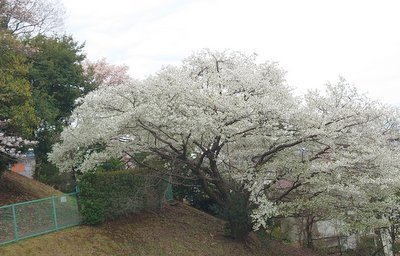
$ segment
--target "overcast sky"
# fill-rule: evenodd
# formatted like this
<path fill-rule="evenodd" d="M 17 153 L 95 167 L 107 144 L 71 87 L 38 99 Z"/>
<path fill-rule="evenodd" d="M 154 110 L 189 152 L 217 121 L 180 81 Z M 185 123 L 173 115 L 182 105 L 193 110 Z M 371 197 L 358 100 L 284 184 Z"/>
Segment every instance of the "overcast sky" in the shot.
<path fill-rule="evenodd" d="M 400 106 L 400 1 L 380 0 L 373 1 L 365 0 L 258 0 L 237 1 L 233 0 L 102 0 L 62 0 L 67 12 L 66 31 L 80 42 L 86 42 L 86 52 L 92 61 L 104 57 L 112 64 L 127 64 L 130 68 L 130 73 L 137 78 L 143 78 L 160 69 L 162 65 L 177 64 L 194 51 L 204 48 L 215 50 L 231 49 L 259 54 L 259 61 L 276 61 L 288 72 L 286 77 L 289 84 L 300 92 L 313 88 L 320 88 L 329 81 L 334 83 L 341 75 L 371 97 Z"/>

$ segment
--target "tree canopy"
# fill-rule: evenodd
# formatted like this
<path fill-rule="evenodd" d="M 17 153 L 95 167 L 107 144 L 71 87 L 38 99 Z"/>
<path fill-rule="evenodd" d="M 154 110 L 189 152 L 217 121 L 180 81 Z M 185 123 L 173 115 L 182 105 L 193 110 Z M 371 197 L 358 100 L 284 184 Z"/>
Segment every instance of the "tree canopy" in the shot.
<path fill-rule="evenodd" d="M 36 50 L 31 56 L 30 60 L 32 64 L 29 70 L 29 79 L 32 85 L 35 104 L 37 107 L 37 113 L 43 121 L 49 122 L 53 124 L 61 120 L 65 120 L 71 113 L 75 105 L 75 100 L 83 95 L 86 90 L 86 85 L 82 67 L 82 61 L 86 58 L 82 51 L 84 45 L 81 45 L 68 36 L 56 37 L 37 36 L 29 41 L 29 45 Z"/>
<path fill-rule="evenodd" d="M 57 175 L 58 171 L 54 166 L 47 165 L 47 155 L 53 143 L 58 140 L 58 135 L 64 125 L 68 124 L 68 118 L 76 104 L 76 100 L 92 89 L 82 67 L 82 62 L 86 57 L 83 53 L 83 44 L 79 44 L 70 36 L 49 35 L 62 25 L 63 9 L 61 3 L 56 0 L 0 0 L 0 95 L 1 149 L 3 153 L 1 161 L 2 170 L 7 169 L 9 164 L 21 155 L 15 152 L 22 151 L 23 142 L 27 139 L 34 139 L 39 142 L 35 147 L 35 152 L 37 159 L 37 169 L 44 173 L 50 171 Z M 35 172 L 40 176 L 40 171 Z"/>
<path fill-rule="evenodd" d="M 20 155 L 20 146 L 31 143 L 25 139 L 33 139 L 34 131 L 38 122 L 35 114 L 33 101 L 29 82 L 27 79 L 27 75 L 29 67 L 29 63 L 27 59 L 30 49 L 21 44 L 15 37 L 6 31 L 0 30 L 0 123 L 0 173 L 6 169 L 9 162 Z"/>
<path fill-rule="evenodd" d="M 61 142 L 54 146 L 50 159 L 63 171 L 79 170 L 84 171 L 91 170 L 111 157 L 129 156 L 135 161 L 135 153 L 146 152 L 148 159 L 162 159 L 166 163 L 162 171 L 171 175 L 181 176 L 183 169 L 185 177 L 196 178 L 201 182 L 205 191 L 223 207 L 228 207 L 237 191 L 248 199 L 255 228 L 265 224 L 271 216 L 296 216 L 308 211 L 321 215 L 345 220 L 351 228 L 380 226 L 385 220 L 382 216 L 394 207 L 393 199 L 400 183 L 398 144 L 399 133 L 398 110 L 371 100 L 341 79 L 334 85 L 327 85 L 325 91 L 311 91 L 302 97 L 294 97 L 284 78 L 284 71 L 275 63 L 265 63 L 257 64 L 255 55 L 248 55 L 238 52 L 212 52 L 204 50 L 187 58 L 181 66 L 168 66 L 149 78 L 115 87 L 103 87 L 88 94 L 72 114 L 75 124 L 64 129 L 61 135 Z"/>
<path fill-rule="evenodd" d="M 30 65 L 28 76 L 30 82 L 35 109 L 36 114 L 40 122 L 39 126 L 36 132 L 36 139 L 38 142 L 35 152 L 36 158 L 36 165 L 35 176 L 42 181 L 48 183 L 55 185 L 59 188 L 65 185 L 61 183 L 73 183 L 69 180 L 64 180 L 59 174 L 58 169 L 47 161 L 47 153 L 50 152 L 52 145 L 59 140 L 59 134 L 65 125 L 69 125 L 70 121 L 69 116 L 77 104 L 77 100 L 93 89 L 93 87 L 85 73 L 83 67 L 83 62 L 86 58 L 83 51 L 84 45 L 77 42 L 70 36 L 54 36 L 50 37 L 42 35 L 31 38 L 25 43 L 35 50 L 29 57 Z"/>

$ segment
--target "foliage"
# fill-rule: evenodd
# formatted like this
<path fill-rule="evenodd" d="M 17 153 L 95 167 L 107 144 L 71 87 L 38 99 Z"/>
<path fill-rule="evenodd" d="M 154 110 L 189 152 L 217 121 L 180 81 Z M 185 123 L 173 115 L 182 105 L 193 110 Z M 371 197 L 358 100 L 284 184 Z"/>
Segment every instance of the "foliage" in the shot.
<path fill-rule="evenodd" d="M 124 162 L 117 158 L 112 158 L 102 163 L 96 170 L 97 171 L 108 171 L 121 170 L 125 169 L 125 165 Z"/>
<path fill-rule="evenodd" d="M 34 143 L 25 139 L 33 139 L 33 132 L 37 124 L 37 119 L 35 115 L 33 102 L 29 83 L 26 77 L 29 66 L 25 56 L 29 53 L 29 49 L 24 46 L 12 35 L 6 31 L 0 30 L 0 123 L 0 173 L 6 169 L 11 162 L 21 155 L 21 148 L 25 145 L 31 145 Z"/>
<path fill-rule="evenodd" d="M 7 125 L 13 134 L 19 134 L 25 137 L 32 137 L 35 128 L 37 123 L 34 113 L 32 97 L 29 82 L 26 78 L 29 66 L 26 56 L 29 50 L 20 43 L 16 38 L 5 31 L 0 31 L 0 102 L 1 106 L 0 113 L 0 120 L 9 120 Z"/>
<path fill-rule="evenodd" d="M 86 57 L 83 52 L 84 45 L 77 42 L 70 36 L 48 36 L 63 24 L 63 5 L 57 0 L 0 0 L 0 7 L 0 102 L 0 146 L 1 170 L 8 168 L 8 164 L 20 155 L 21 147 L 29 142 L 23 139 L 35 137 L 38 143 L 35 149 L 36 163 L 35 177 L 40 180 L 51 184 L 63 190 L 69 190 L 74 182 L 70 174 L 60 174 L 57 168 L 47 161 L 47 154 L 54 143 L 58 141 L 62 127 L 70 124 L 69 116 L 76 105 L 78 99 L 94 88 L 90 77 L 84 70 L 82 64 Z M 107 64 L 104 62 L 92 63 L 91 70 L 93 74 L 105 73 L 112 79 L 102 78 L 108 81 L 116 81 L 118 77 L 126 77 L 115 73 L 121 71 L 126 72 L 126 67 Z"/>
<path fill-rule="evenodd" d="M 174 170 L 188 169 L 187 179 L 195 177 L 202 183 L 205 193 L 223 208 L 229 209 L 232 180 L 241 185 L 240 193 L 246 196 L 253 206 L 251 214 L 256 229 L 267 224 L 268 219 L 274 216 L 296 216 L 308 212 L 327 218 L 335 218 L 345 222 L 347 231 L 362 230 L 390 224 L 383 216 L 395 206 L 393 199 L 400 183 L 400 158 L 398 153 L 399 125 L 399 113 L 396 109 L 371 100 L 341 79 L 336 85 L 328 84 L 324 92 L 312 91 L 300 98 L 294 97 L 284 79 L 284 72 L 274 63 L 256 63 L 256 56 L 235 52 L 212 52 L 205 50 L 187 58 L 179 67 L 168 66 L 150 78 L 114 87 L 103 87 L 88 94 L 72 115 L 77 126 L 65 128 L 61 135 L 62 142 L 54 146 L 50 158 L 63 171 L 79 170 L 84 172 L 93 169 L 107 159 L 137 152 L 149 152 L 149 157 L 161 157 Z M 100 142 L 106 146 L 100 151 L 88 150 Z"/>
<path fill-rule="evenodd" d="M 274 225 L 276 226 L 272 226 L 272 230 L 271 231 L 270 236 L 274 239 L 288 243 L 292 242 L 290 240 L 290 238 L 288 232 L 284 230 L 281 229 L 283 228 L 279 225 Z"/>
<path fill-rule="evenodd" d="M 197 182 L 186 182 L 183 184 L 176 184 L 173 188 L 173 193 L 176 200 L 188 202 L 191 206 L 213 215 L 220 215 L 221 211 L 214 200 L 207 195 L 201 187 L 201 185 Z"/>
<path fill-rule="evenodd" d="M 35 153 L 37 162 L 36 167 L 35 174 L 38 179 L 63 189 L 69 190 L 74 182 L 69 175 L 60 174 L 47 160 L 47 153 L 50 152 L 51 146 L 58 141 L 62 127 L 70 123 L 69 119 L 72 109 L 76 106 L 76 102 L 79 97 L 82 97 L 88 88 L 83 72 L 82 61 L 86 58 L 82 51 L 84 46 L 75 41 L 71 36 L 62 36 L 48 37 L 40 35 L 30 39 L 26 42 L 31 48 L 35 50 L 29 59 L 32 64 L 29 70 L 28 76 L 31 83 L 36 114 L 40 120 L 40 124 L 39 128 L 36 132 L 36 136 L 38 143 Z M 62 183 L 67 183 L 71 185 L 66 186 Z"/>
<path fill-rule="evenodd" d="M 36 179 L 46 184 L 49 184 L 56 189 L 65 193 L 75 192 L 76 184 L 75 177 L 71 174 L 73 173 L 60 173 L 58 169 L 54 164 L 47 162 L 40 162 L 40 168 L 39 166 L 40 171 L 35 172 L 35 179 Z"/>
<path fill-rule="evenodd" d="M 240 191 L 231 191 L 229 198 L 229 203 L 225 207 L 221 209 L 222 213 L 222 217 L 227 221 L 225 228 L 226 235 L 230 236 L 233 238 L 245 238 L 252 229 L 253 225 L 251 217 L 250 218 L 251 212 L 251 208 L 250 203 L 248 199 L 248 195 L 247 195 Z"/>
<path fill-rule="evenodd" d="M 353 250 L 349 250 L 345 252 L 344 251 L 344 255 L 351 256 L 361 256 L 368 255 L 383 256 L 384 254 L 382 248 L 382 246 L 378 244 L 378 248 L 374 237 L 370 236 L 362 236 L 357 243 L 357 247 Z"/>
<path fill-rule="evenodd" d="M 178 200 L 184 200 L 194 207 L 208 213 L 219 217 L 226 221 L 225 230 L 225 235 L 234 238 L 244 238 L 252 229 L 251 208 L 246 194 L 242 194 L 240 191 L 232 191 L 229 196 L 229 203 L 222 207 L 212 198 L 205 192 L 201 184 L 197 181 L 185 181 L 184 184 L 178 184 L 173 187 L 174 198 Z"/>
<path fill-rule="evenodd" d="M 29 79 L 35 93 L 35 104 L 40 106 L 44 103 L 47 105 L 37 110 L 43 110 L 49 107 L 59 113 L 54 117 L 43 112 L 38 113 L 41 119 L 52 124 L 60 119 L 65 120 L 70 114 L 75 105 L 75 100 L 83 95 L 85 88 L 85 82 L 81 62 L 86 58 L 82 52 L 84 45 L 81 45 L 68 36 L 56 37 L 47 37 L 40 35 L 29 41 L 30 46 L 37 50 L 30 59 L 32 65 L 29 71 Z"/>
<path fill-rule="evenodd" d="M 144 209 L 159 207 L 164 197 L 164 191 L 167 184 L 160 179 L 148 176 L 148 170 L 128 170 L 124 171 L 92 172 L 85 173 L 79 181 L 81 205 L 81 212 L 86 223 L 91 224 L 98 224 L 110 219 L 133 212 L 137 212 Z"/>

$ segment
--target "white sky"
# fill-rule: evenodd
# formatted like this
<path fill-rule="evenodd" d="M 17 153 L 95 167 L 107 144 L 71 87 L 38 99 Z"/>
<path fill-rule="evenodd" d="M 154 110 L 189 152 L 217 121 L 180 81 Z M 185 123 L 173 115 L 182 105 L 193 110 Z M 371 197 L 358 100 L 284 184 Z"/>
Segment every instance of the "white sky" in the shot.
<path fill-rule="evenodd" d="M 336 82 L 341 75 L 371 97 L 400 106 L 400 1 L 378 0 L 250 0 L 243 1 L 225 0 L 98 0 L 62 0 L 67 12 L 66 31 L 80 42 L 86 42 L 86 51 L 91 61 L 105 57 L 112 64 L 128 64 L 132 75 L 137 78 L 142 78 L 153 73 L 168 64 L 178 64 L 194 51 L 204 48 L 215 50 L 227 49 L 258 53 L 260 61 L 270 60 L 279 62 L 281 67 L 288 71 L 286 78 L 289 84 L 300 92 L 310 88 L 321 88 L 327 81 Z"/>

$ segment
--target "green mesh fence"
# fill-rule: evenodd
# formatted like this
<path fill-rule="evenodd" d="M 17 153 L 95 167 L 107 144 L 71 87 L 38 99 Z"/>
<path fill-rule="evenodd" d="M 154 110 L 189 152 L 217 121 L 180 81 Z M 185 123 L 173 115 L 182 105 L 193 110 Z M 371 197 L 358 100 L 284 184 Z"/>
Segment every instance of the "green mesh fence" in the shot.
<path fill-rule="evenodd" d="M 62 195 L 9 205 L 0 207 L 0 244 L 3 244 L 38 235 L 80 224 L 81 220 L 78 208 L 77 193 L 71 193 Z"/>

